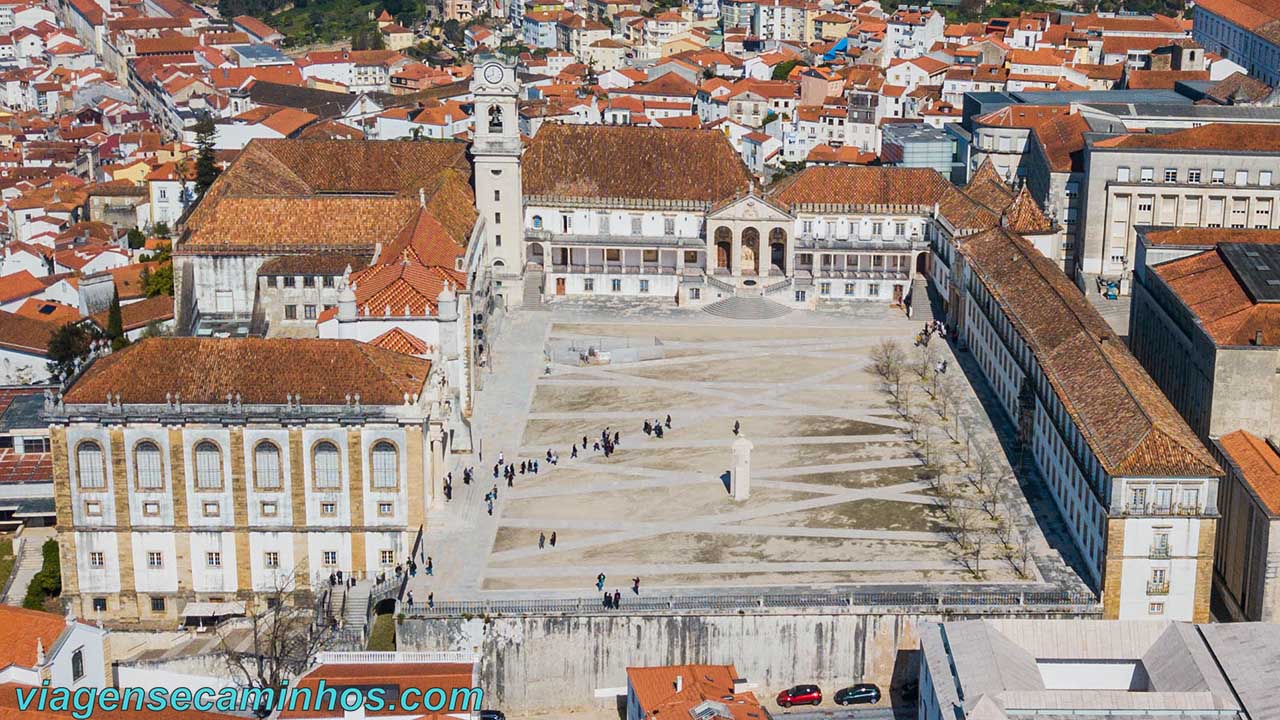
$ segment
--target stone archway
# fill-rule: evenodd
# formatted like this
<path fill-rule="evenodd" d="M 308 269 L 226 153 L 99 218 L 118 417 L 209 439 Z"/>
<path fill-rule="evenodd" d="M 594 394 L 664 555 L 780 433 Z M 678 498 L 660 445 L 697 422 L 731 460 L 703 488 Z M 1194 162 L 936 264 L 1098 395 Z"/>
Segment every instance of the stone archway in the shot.
<path fill-rule="evenodd" d="M 532 243 L 528 245 L 528 256 L 526 264 L 541 267 L 545 266 L 544 251 L 543 246 L 539 243 Z"/>
<path fill-rule="evenodd" d="M 785 230 L 779 227 L 776 227 L 770 231 L 769 240 L 770 262 L 771 270 L 775 267 L 784 275 L 788 273 L 787 260 L 787 250 L 786 245 L 787 239 Z"/>
<path fill-rule="evenodd" d="M 718 269 L 723 269 L 732 273 L 732 231 L 727 227 L 722 226 L 716 229 L 714 234 L 715 252 L 715 264 L 713 270 Z"/>
<path fill-rule="evenodd" d="M 742 231 L 741 250 L 742 255 L 741 264 L 743 274 L 759 275 L 760 271 L 760 233 L 755 227 L 748 227 Z"/>

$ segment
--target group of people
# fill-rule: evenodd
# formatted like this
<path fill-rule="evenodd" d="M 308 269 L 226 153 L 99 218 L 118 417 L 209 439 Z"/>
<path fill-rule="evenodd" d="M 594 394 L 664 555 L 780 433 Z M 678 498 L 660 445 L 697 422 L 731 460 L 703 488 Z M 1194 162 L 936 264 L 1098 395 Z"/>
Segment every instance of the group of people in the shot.
<path fill-rule="evenodd" d="M 434 608 L 434 592 L 429 592 L 427 600 L 427 604 L 428 608 Z M 413 594 L 411 590 L 406 593 L 406 600 L 409 605 L 412 605 L 414 602 Z"/>
<path fill-rule="evenodd" d="M 603 597 L 603 606 L 607 609 L 617 609 L 620 605 L 621 593 L 616 589 L 611 593 L 604 590 Z M 606 577 L 605 573 L 601 573 L 597 576 L 596 585 L 598 591 L 602 591 L 605 583 Z M 640 578 L 635 576 L 632 580 L 632 589 L 634 594 L 638 596 L 640 592 Z"/>
<path fill-rule="evenodd" d="M 935 319 L 931 322 L 925 323 L 921 332 L 917 334 L 916 338 L 915 345 L 927 347 L 930 339 L 935 334 L 941 337 L 946 338 L 948 334 L 948 330 L 944 322 Z M 955 341 L 955 332 L 951 331 L 951 339 Z"/>
<path fill-rule="evenodd" d="M 670 414 L 667 414 L 664 422 L 660 420 L 649 421 L 645 419 L 642 429 L 646 436 L 652 435 L 659 439 L 663 438 L 664 434 L 664 428 L 670 431 L 672 422 Z"/>
<path fill-rule="evenodd" d="M 546 545 L 548 540 L 545 532 L 540 532 L 538 543 L 538 548 L 543 550 Z M 557 537 L 557 533 L 553 530 L 550 536 L 549 543 L 552 548 L 556 547 Z"/>
<path fill-rule="evenodd" d="M 332 571 L 329 577 L 329 583 L 331 587 L 336 587 L 339 583 L 347 587 L 354 587 L 356 583 L 356 578 L 352 575 L 348 574 L 344 576 L 343 571 L 340 570 L 333 572 Z"/>
<path fill-rule="evenodd" d="M 599 440 L 595 441 L 592 447 L 593 451 L 598 452 L 603 451 L 605 457 L 609 457 L 620 443 L 620 432 L 615 431 L 610 434 L 610 429 L 607 425 L 602 432 Z M 579 451 L 577 443 L 575 443 L 571 450 L 571 459 L 577 459 Z M 583 436 L 581 445 L 584 453 L 587 449 L 589 442 L 588 436 Z M 548 454 L 552 453 L 549 449 Z"/>

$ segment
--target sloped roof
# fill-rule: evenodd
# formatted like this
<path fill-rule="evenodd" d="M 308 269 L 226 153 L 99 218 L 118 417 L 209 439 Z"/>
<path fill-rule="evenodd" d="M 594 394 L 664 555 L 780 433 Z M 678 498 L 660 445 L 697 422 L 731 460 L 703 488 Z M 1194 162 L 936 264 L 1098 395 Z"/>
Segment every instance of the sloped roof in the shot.
<path fill-rule="evenodd" d="M 1099 140 L 1093 146 L 1100 148 L 1151 149 L 1183 151 L 1236 150 L 1247 147 L 1252 151 L 1266 153 L 1280 153 L 1280 126 L 1263 124 L 1235 123 L 1211 123 L 1205 125 L 1163 133 L 1137 133 Z"/>
<path fill-rule="evenodd" d="M 597 126 L 545 124 L 525 149 L 522 164 L 524 192 L 526 196 L 554 196 L 580 198 L 608 197 L 653 200 L 679 200 L 714 203 L 748 191 L 752 185 L 751 175 L 723 133 L 712 130 L 654 128 L 629 126 Z"/>
<path fill-rule="evenodd" d="M 1099 314 L 1055 264 L 1036 250 L 1026 239 L 1001 227 L 967 237 L 958 247 L 978 281 L 987 289 L 1033 352 L 1053 389 L 1108 475 L 1120 477 L 1220 477 L 1221 470 L 1195 434 Z"/>
<path fill-rule="evenodd" d="M 228 394 L 239 394 L 246 404 L 284 404 L 288 393 L 308 404 L 346 404 L 346 396 L 359 393 L 365 405 L 402 406 L 405 394 L 419 395 L 428 376 L 430 362 L 351 340 L 160 337 L 142 340 L 94 362 L 63 396 L 67 404 L 101 404 L 109 393 L 120 395 L 123 403 L 161 404 L 167 397 L 180 395 L 184 403 L 224 404 Z"/>
<path fill-rule="evenodd" d="M 1280 454 L 1266 441 L 1244 430 L 1238 430 L 1222 437 L 1217 441 L 1227 457 L 1239 470 L 1239 475 L 1262 503 L 1273 519 L 1280 516 Z"/>
<path fill-rule="evenodd" d="M 430 351 L 430 347 L 422 340 L 398 327 L 393 328 L 369 341 L 369 344 L 399 353 L 410 355 L 425 355 Z"/>
<path fill-rule="evenodd" d="M 1199 321 L 1202 328 L 1216 344 L 1223 346 L 1244 346 L 1253 344 L 1260 332 L 1263 346 L 1280 346 L 1280 304 L 1255 301 L 1230 265 L 1220 245 L 1203 252 L 1155 265 L 1153 271 Z M 1280 242 L 1280 232 L 1267 235 L 1257 234 L 1266 243 Z"/>

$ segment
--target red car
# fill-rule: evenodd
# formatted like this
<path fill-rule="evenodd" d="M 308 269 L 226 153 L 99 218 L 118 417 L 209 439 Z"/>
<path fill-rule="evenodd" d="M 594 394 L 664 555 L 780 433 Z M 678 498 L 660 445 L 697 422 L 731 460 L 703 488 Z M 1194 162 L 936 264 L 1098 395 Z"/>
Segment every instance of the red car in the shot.
<path fill-rule="evenodd" d="M 776 700 L 778 705 L 783 708 L 788 708 L 794 705 L 820 705 L 822 701 L 822 692 L 816 685 L 797 685 L 780 693 Z"/>

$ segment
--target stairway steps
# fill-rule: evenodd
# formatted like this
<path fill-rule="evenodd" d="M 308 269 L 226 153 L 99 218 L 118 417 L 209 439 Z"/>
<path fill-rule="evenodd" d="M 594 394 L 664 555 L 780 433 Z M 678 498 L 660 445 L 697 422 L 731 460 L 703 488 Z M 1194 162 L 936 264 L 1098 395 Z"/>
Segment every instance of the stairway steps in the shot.
<path fill-rule="evenodd" d="M 791 309 L 774 301 L 759 297 L 729 297 L 703 307 L 704 312 L 723 318 L 745 320 L 760 320 L 777 318 L 789 314 Z"/>

